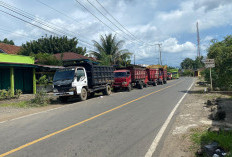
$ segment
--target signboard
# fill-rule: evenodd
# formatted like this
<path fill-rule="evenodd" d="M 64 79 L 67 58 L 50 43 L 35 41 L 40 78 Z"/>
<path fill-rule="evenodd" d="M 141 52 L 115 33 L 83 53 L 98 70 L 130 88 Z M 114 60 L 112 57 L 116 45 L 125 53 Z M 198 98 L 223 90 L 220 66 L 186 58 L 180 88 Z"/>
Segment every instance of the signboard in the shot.
<path fill-rule="evenodd" d="M 203 62 L 205 63 L 205 67 L 207 68 L 211 68 L 215 67 L 215 64 L 214 59 L 207 59 Z"/>

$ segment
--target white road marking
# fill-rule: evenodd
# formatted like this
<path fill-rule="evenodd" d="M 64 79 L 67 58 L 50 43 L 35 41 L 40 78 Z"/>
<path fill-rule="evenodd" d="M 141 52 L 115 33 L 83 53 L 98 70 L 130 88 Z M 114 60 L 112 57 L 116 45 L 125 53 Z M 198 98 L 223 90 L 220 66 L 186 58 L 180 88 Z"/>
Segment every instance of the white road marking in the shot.
<path fill-rule="evenodd" d="M 163 125 L 156 136 L 150 147 L 145 155 L 145 157 L 152 157 L 153 153 L 155 152 L 158 145 L 165 131 L 173 116 L 175 112 L 179 106 L 180 104 L 187 94 L 192 87 L 194 83 L 194 80 L 193 82 L 190 87 L 189 87 L 187 91 L 181 98 L 171 112 Z"/>

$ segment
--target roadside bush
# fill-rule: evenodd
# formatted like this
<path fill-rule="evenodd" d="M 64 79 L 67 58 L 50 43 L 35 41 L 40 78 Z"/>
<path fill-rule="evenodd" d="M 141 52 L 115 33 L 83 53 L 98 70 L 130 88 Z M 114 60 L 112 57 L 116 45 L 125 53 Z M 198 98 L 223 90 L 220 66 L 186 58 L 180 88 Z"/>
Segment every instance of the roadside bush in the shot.
<path fill-rule="evenodd" d="M 44 86 L 48 85 L 48 80 L 46 75 L 42 75 L 44 76 L 41 76 L 37 82 L 38 82 L 38 84 L 42 85 L 46 85 Z"/>
<path fill-rule="evenodd" d="M 184 70 L 181 75 L 184 76 L 193 76 L 193 72 L 190 70 Z"/>
<path fill-rule="evenodd" d="M 22 90 L 18 89 L 16 89 L 15 92 L 15 97 L 18 98 L 19 98 L 22 93 Z"/>
<path fill-rule="evenodd" d="M 31 100 L 31 103 L 41 106 L 46 106 L 49 101 L 49 97 L 48 99 L 47 94 L 45 90 L 46 89 L 41 89 L 43 90 L 38 91 L 35 95 L 34 99 Z"/>
<path fill-rule="evenodd" d="M 0 90 L 0 100 L 7 99 L 15 98 L 19 98 L 22 93 L 22 90 L 18 89 L 15 90 L 15 95 L 12 95 L 11 91 L 9 88 L 8 90 L 2 89 L 4 90 Z"/>

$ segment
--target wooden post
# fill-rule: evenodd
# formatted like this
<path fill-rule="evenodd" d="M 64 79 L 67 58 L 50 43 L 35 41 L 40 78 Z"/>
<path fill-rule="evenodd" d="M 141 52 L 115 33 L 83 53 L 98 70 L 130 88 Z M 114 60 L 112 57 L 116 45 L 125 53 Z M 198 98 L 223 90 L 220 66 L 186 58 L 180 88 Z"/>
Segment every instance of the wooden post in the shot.
<path fill-rule="evenodd" d="M 211 68 L 210 66 L 210 80 L 211 84 L 210 86 L 211 92 L 212 90 L 213 92 L 212 81 Z"/>
<path fill-rule="evenodd" d="M 10 82 L 11 88 L 10 86 L 11 94 L 13 97 L 14 95 L 14 68 L 12 67 L 10 67 Z"/>
<path fill-rule="evenodd" d="M 33 94 L 36 94 L 36 79 L 35 68 L 33 68 Z"/>

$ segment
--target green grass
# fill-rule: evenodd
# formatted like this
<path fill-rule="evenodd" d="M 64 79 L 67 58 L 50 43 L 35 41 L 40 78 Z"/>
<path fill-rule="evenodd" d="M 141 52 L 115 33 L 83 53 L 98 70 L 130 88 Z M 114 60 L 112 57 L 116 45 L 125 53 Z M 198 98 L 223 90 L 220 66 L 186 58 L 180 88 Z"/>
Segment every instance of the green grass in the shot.
<path fill-rule="evenodd" d="M 204 131 L 197 129 L 193 129 L 192 132 L 193 132 L 190 136 L 191 141 L 194 143 L 193 148 L 200 148 L 200 147 L 211 143 L 212 142 L 218 142 L 219 146 L 225 149 L 227 153 L 228 152 L 232 152 L 232 131 L 228 132 L 222 131 L 218 134 L 213 132 Z M 232 156 L 232 154 L 228 153 L 229 154 L 231 154 L 228 156 Z"/>
<path fill-rule="evenodd" d="M 22 101 L 18 102 L 10 103 L 0 104 L 1 107 L 11 107 L 22 108 L 26 108 L 30 106 L 28 101 Z"/>
<path fill-rule="evenodd" d="M 48 105 L 47 103 L 41 104 L 32 103 L 31 101 L 22 101 L 18 102 L 8 103 L 0 104 L 0 107 L 7 107 L 22 108 L 37 107 L 40 107 Z"/>

